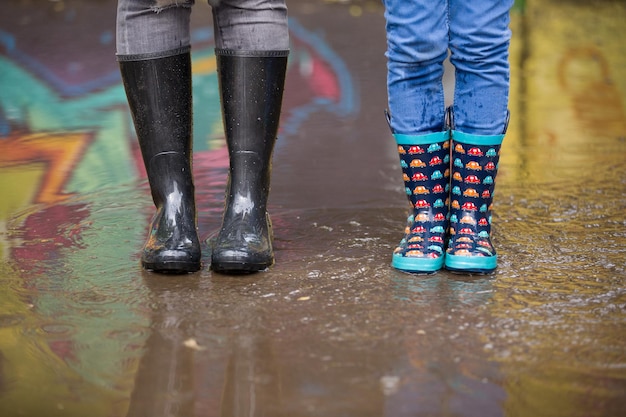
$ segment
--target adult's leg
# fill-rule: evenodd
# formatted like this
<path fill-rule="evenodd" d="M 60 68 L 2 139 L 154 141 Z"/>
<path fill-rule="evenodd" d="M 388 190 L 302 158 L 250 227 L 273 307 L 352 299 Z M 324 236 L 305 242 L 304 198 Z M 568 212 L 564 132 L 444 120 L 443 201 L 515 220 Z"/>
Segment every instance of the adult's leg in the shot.
<path fill-rule="evenodd" d="M 389 110 L 391 114 L 391 128 L 395 134 L 424 134 L 438 132 L 445 130 L 444 122 L 445 106 L 442 80 L 444 71 L 443 64 L 448 52 L 448 0 L 384 0 L 386 25 L 388 70 L 387 75 Z"/>
<path fill-rule="evenodd" d="M 190 47 L 190 13 L 195 0 L 118 0 L 116 30 L 116 48 L 119 59 L 123 61 L 146 59 L 152 56 L 161 57 L 179 51 L 188 52 Z"/>
<path fill-rule="evenodd" d="M 197 271 L 200 267 L 201 250 L 197 233 L 197 221 L 192 170 L 192 127 L 191 61 L 189 50 L 189 17 L 191 2 L 179 2 L 159 0 L 120 0 L 118 4 L 117 37 L 117 56 L 128 101 L 149 181 L 153 200 L 156 210 L 141 258 L 144 268 L 159 272 L 180 273 Z"/>
<path fill-rule="evenodd" d="M 289 42 L 285 1 L 267 0 L 221 0 L 213 8 L 216 42 L 216 55 L 225 133 L 229 154 L 230 168 L 225 197 L 225 207 L 222 225 L 218 234 L 212 242 L 211 267 L 214 271 L 226 273 L 250 273 L 265 269 L 274 263 L 271 226 L 267 209 L 270 181 L 272 154 L 277 135 L 286 71 Z"/>
<path fill-rule="evenodd" d="M 285 51 L 289 49 L 288 17 L 286 4 L 285 0 L 208 0 L 212 7 L 214 23 L 215 43 L 217 50 L 241 51 Z"/>

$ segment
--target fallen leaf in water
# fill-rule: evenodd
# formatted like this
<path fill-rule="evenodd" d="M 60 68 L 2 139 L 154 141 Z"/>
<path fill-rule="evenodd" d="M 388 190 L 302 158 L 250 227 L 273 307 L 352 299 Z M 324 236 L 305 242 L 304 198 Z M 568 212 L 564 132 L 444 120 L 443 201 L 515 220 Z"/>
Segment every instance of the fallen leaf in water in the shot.
<path fill-rule="evenodd" d="M 184 346 L 189 347 L 187 348 L 193 349 L 198 351 L 205 350 L 206 348 L 199 345 L 198 344 L 196 340 L 192 338 L 189 338 L 183 342 Z"/>

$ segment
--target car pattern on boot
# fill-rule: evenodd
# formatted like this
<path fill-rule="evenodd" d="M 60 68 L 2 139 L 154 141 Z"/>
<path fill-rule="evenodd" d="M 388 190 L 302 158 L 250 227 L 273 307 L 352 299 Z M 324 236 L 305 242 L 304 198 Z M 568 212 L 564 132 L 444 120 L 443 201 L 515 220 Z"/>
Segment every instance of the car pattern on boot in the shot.
<path fill-rule="evenodd" d="M 443 203 L 447 199 L 447 195 L 450 171 L 445 164 L 449 164 L 449 140 L 423 145 L 398 145 L 398 151 L 408 198 L 411 204 L 411 213 L 408 217 L 404 236 L 394 251 L 394 267 L 414 272 L 435 272 L 421 269 L 419 259 L 431 259 L 442 258 L 444 253 L 445 235 L 447 228 L 448 205 Z"/>
<path fill-rule="evenodd" d="M 495 184 L 493 178 L 497 169 L 500 151 L 500 145 L 487 145 L 481 146 L 456 143 L 453 149 L 453 156 L 452 197 L 448 248 L 446 254 L 458 256 L 495 256 L 496 252 L 490 240 L 491 230 L 491 209 L 493 192 Z"/>

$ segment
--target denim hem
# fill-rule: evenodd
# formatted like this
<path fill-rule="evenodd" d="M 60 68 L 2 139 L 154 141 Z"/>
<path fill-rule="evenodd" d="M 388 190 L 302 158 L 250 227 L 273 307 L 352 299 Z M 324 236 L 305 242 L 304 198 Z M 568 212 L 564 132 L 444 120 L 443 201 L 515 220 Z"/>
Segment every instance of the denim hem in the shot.
<path fill-rule="evenodd" d="M 120 54 L 116 55 L 117 60 L 118 62 L 135 61 L 139 61 L 155 59 L 163 58 L 182 54 L 189 53 L 191 49 L 191 46 L 182 47 L 166 51 L 141 54 L 122 55 Z"/>
<path fill-rule="evenodd" d="M 215 55 L 226 56 L 251 57 L 287 57 L 289 54 L 289 50 L 236 50 L 219 48 L 215 48 Z"/>

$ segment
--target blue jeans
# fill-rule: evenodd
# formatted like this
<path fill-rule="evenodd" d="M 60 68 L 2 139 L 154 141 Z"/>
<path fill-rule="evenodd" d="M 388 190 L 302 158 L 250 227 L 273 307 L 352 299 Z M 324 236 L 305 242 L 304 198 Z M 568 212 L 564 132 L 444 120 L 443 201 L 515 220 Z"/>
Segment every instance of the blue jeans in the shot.
<path fill-rule="evenodd" d="M 443 63 L 450 50 L 450 60 L 455 68 L 455 89 L 453 101 L 454 126 L 456 130 L 471 134 L 484 135 L 502 134 L 506 128 L 506 122 L 508 117 L 509 67 L 508 55 L 511 32 L 509 28 L 509 13 L 514 0 L 383 0 L 385 5 L 388 68 L 387 87 L 392 130 L 397 134 L 423 134 L 444 131 L 445 107 L 442 78 L 444 70 Z"/>
<path fill-rule="evenodd" d="M 188 51 L 190 50 L 190 15 L 194 0 L 118 0 L 116 49 L 119 60 L 130 60 L 162 57 Z M 243 51 L 257 51 L 278 50 L 285 51 L 289 49 L 289 39 L 287 21 L 287 8 L 284 0 L 208 0 L 212 7 L 216 48 Z"/>

